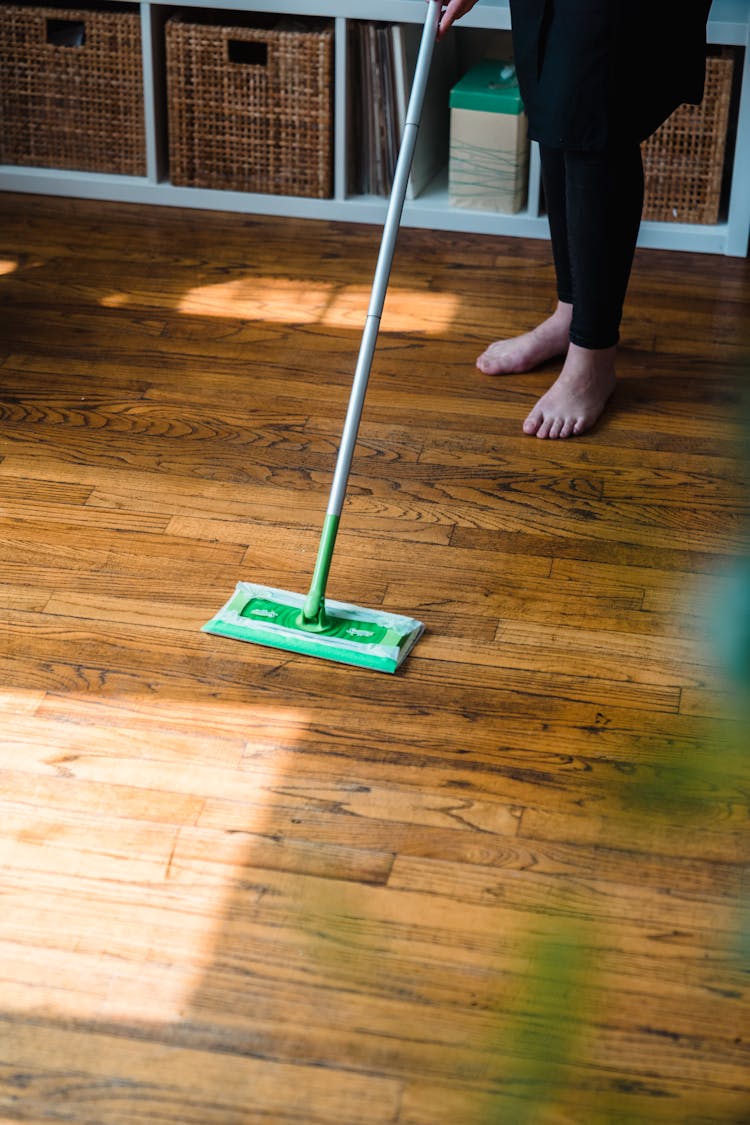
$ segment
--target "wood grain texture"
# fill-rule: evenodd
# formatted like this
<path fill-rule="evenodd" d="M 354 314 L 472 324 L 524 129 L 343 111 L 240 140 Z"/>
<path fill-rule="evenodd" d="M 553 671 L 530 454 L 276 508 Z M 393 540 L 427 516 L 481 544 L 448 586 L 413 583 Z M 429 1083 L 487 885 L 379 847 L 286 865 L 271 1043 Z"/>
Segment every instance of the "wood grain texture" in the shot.
<path fill-rule="evenodd" d="M 750 277 L 747 261 L 641 250 L 636 257 L 612 408 L 591 435 L 564 444 L 524 438 L 520 423 L 556 368 L 493 381 L 472 365 L 488 340 L 530 328 L 555 299 L 547 245 L 479 236 L 402 231 L 330 586 L 331 596 L 420 616 L 427 631 L 398 676 L 385 676 L 207 636 L 199 631 L 241 578 L 301 591 L 309 583 L 379 238 L 372 228 L 4 195 L 0 200 L 0 782 L 0 1120 L 94 1125 L 736 1125 L 750 1118 L 747 979 L 740 938 L 747 912 L 748 773 L 738 699 L 721 661 L 721 627 L 732 615 L 733 577 L 748 548 L 746 436 Z"/>

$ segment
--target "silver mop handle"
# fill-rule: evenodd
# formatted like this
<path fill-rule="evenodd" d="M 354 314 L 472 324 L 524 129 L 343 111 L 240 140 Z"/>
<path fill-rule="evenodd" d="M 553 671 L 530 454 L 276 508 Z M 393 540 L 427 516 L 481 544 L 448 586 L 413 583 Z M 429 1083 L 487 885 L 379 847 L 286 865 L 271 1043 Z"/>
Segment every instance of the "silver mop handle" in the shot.
<path fill-rule="evenodd" d="M 407 111 L 404 131 L 397 161 L 381 242 L 363 334 L 328 506 L 328 515 L 340 516 L 342 510 L 381 318 L 413 159 L 428 77 L 442 9 L 442 0 L 429 0 Z"/>

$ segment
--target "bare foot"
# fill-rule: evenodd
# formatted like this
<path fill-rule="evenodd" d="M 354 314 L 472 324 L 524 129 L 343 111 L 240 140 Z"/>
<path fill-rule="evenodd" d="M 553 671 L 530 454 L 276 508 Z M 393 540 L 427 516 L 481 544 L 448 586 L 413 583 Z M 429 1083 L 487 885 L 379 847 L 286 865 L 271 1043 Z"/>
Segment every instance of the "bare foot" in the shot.
<path fill-rule="evenodd" d="M 523 433 L 540 438 L 566 438 L 580 434 L 591 428 L 602 413 L 615 386 L 615 347 L 604 349 L 585 349 L 571 343 L 561 374 L 553 385 L 537 403 L 523 424 Z"/>
<path fill-rule="evenodd" d="M 476 361 L 476 365 L 484 374 L 493 375 L 525 372 L 556 356 L 566 353 L 569 343 L 569 333 L 573 306 L 560 301 L 554 313 L 531 331 L 517 337 L 492 343 Z"/>

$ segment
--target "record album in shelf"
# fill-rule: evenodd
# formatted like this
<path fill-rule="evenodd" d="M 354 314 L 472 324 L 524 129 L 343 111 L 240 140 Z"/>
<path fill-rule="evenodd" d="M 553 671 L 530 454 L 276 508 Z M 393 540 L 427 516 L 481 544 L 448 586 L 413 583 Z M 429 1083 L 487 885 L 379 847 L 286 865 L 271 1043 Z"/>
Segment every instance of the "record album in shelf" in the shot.
<path fill-rule="evenodd" d="M 417 26 L 352 20 L 349 25 L 349 83 L 350 101 L 348 190 L 353 195 L 387 196 L 390 192 L 403 129 L 419 44 L 420 30 Z M 407 193 L 409 199 L 417 198 L 439 171 L 447 166 L 449 149 L 449 125 L 448 106 L 450 89 L 457 76 L 455 49 L 451 39 L 438 43 L 434 54 Z"/>

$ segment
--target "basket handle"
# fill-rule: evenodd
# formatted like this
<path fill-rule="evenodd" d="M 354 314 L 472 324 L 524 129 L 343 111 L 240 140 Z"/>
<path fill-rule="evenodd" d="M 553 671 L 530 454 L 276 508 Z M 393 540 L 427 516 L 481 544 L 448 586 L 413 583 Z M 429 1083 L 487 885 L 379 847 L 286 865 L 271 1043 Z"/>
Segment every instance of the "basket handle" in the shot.
<path fill-rule="evenodd" d="M 253 40 L 227 39 L 227 58 L 230 63 L 251 66 L 266 67 L 268 63 L 268 44 L 263 41 Z"/>
<path fill-rule="evenodd" d="M 51 46 L 63 49 L 68 48 L 83 48 L 86 43 L 86 21 L 76 18 L 57 18 L 45 17 L 46 43 Z"/>

